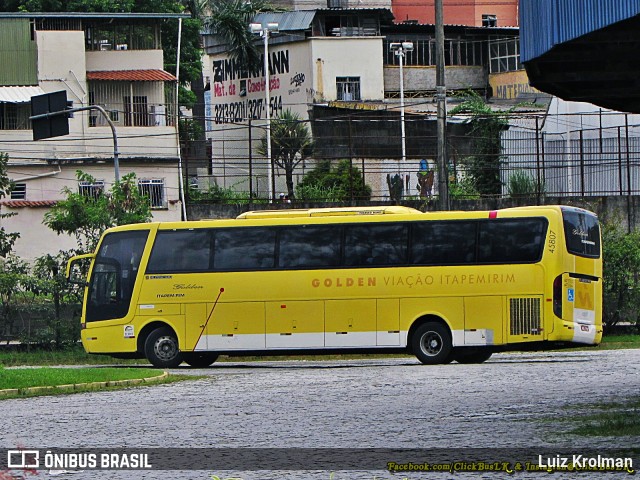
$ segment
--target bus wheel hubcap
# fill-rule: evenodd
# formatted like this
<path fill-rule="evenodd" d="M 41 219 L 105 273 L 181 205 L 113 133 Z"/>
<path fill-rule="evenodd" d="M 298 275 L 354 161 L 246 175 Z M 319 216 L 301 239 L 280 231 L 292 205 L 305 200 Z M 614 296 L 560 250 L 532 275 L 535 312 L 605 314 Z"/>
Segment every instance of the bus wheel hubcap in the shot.
<path fill-rule="evenodd" d="M 174 358 L 177 353 L 177 347 L 174 341 L 171 337 L 162 337 L 157 340 L 155 347 L 155 352 L 158 357 L 164 360 L 169 360 Z"/>
<path fill-rule="evenodd" d="M 427 332 L 423 337 L 422 345 L 422 349 L 424 353 L 431 356 L 436 355 L 439 353 L 442 347 L 442 339 L 437 333 L 433 332 Z"/>

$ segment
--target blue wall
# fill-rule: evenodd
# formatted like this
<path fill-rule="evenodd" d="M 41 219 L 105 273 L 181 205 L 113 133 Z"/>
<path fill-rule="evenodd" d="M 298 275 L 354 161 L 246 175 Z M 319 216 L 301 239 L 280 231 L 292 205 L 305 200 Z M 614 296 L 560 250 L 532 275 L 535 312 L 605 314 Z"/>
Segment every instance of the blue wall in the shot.
<path fill-rule="evenodd" d="M 521 61 L 525 62 L 544 54 L 557 44 L 562 43 L 640 14 L 640 0 L 519 0 Z"/>

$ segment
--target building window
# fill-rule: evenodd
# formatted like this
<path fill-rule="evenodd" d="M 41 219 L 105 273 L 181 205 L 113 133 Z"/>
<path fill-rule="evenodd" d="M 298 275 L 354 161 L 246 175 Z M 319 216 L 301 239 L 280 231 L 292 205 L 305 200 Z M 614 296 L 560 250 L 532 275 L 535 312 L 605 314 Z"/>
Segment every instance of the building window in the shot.
<path fill-rule="evenodd" d="M 346 0 L 327 0 L 327 8 L 348 8 L 348 1 Z"/>
<path fill-rule="evenodd" d="M 512 38 L 504 40 L 490 40 L 489 46 L 490 62 L 490 73 L 495 73 L 515 71 L 523 69 L 521 62 L 520 64 L 519 43 L 519 38 Z"/>
<path fill-rule="evenodd" d="M 102 180 L 98 180 L 93 182 L 84 181 L 80 181 L 78 185 L 79 193 L 80 195 L 96 199 L 104 193 L 105 182 Z"/>
<path fill-rule="evenodd" d="M 151 207 L 157 209 L 166 208 L 165 190 L 164 179 L 140 179 L 138 182 L 138 186 L 140 194 L 149 198 Z"/>
<path fill-rule="evenodd" d="M 132 50 L 149 50 L 161 48 L 160 30 L 157 25 L 137 23 L 134 25 L 125 20 L 121 22 L 117 20 L 106 23 L 101 19 L 94 22 L 90 20 L 83 22 L 85 34 L 85 49 L 88 51 L 106 51 L 115 50 L 119 51 Z"/>
<path fill-rule="evenodd" d="M 360 83 L 360 77 L 336 77 L 337 91 L 337 99 L 345 101 L 357 101 L 361 100 Z"/>
<path fill-rule="evenodd" d="M 385 65 L 399 65 L 399 58 L 389 47 L 389 43 L 410 40 L 414 46 L 414 50 L 406 52 L 404 59 L 404 65 L 426 66 L 431 65 L 436 65 L 436 44 L 434 38 L 423 39 L 402 37 L 397 37 L 393 38 L 386 38 L 384 46 L 385 58 Z M 444 42 L 445 65 L 480 66 L 484 66 L 486 45 L 485 41 L 473 40 L 467 40 L 459 38 L 447 38 Z"/>
<path fill-rule="evenodd" d="M 140 127 L 173 126 L 175 122 L 175 116 L 172 107 L 175 96 L 175 88 L 170 88 L 170 82 L 154 81 L 114 81 L 90 80 L 88 84 L 89 90 L 89 100 L 92 104 L 102 106 L 107 112 L 109 119 L 118 127 Z M 89 116 L 89 127 L 95 127 L 109 126 L 107 120 L 100 113 L 92 111 Z"/>
<path fill-rule="evenodd" d="M 497 15 L 493 14 L 482 14 L 482 26 L 485 27 L 497 27 Z"/>
<path fill-rule="evenodd" d="M 125 96 L 123 101 L 124 105 L 125 126 L 148 126 L 152 125 L 151 118 L 149 115 L 148 100 L 147 96 L 139 95 L 134 97 Z"/>
<path fill-rule="evenodd" d="M 13 200 L 17 200 L 21 199 L 22 200 L 26 199 L 26 183 L 14 183 L 12 190 L 11 188 L 10 198 Z"/>
<path fill-rule="evenodd" d="M 30 103 L 16 103 L 0 102 L 0 130 L 26 130 L 31 129 L 29 118 L 30 114 Z"/>

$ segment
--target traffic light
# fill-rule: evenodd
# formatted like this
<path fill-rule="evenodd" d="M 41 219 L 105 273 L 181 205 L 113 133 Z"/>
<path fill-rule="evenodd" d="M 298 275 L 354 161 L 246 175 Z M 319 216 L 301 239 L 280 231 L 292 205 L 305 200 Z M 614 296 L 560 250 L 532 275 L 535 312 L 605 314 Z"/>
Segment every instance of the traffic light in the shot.
<path fill-rule="evenodd" d="M 69 135 L 69 127 L 68 122 L 69 114 L 64 112 L 68 109 L 67 94 L 65 90 L 31 97 L 31 111 L 32 119 L 33 140 L 37 140 L 60 136 Z M 39 118 L 33 118 L 33 117 L 42 116 Z"/>

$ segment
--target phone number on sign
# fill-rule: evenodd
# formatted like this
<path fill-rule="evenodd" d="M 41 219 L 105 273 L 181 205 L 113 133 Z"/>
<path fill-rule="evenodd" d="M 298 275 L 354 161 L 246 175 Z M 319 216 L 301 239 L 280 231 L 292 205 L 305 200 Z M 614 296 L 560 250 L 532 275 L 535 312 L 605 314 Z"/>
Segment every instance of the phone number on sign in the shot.
<path fill-rule="evenodd" d="M 242 101 L 214 105 L 214 124 L 236 123 L 248 119 L 256 119 L 263 118 L 264 114 L 264 99 L 249 99 Z M 270 98 L 270 102 L 269 106 L 270 116 L 274 117 L 282 112 L 282 96 L 275 96 Z"/>

